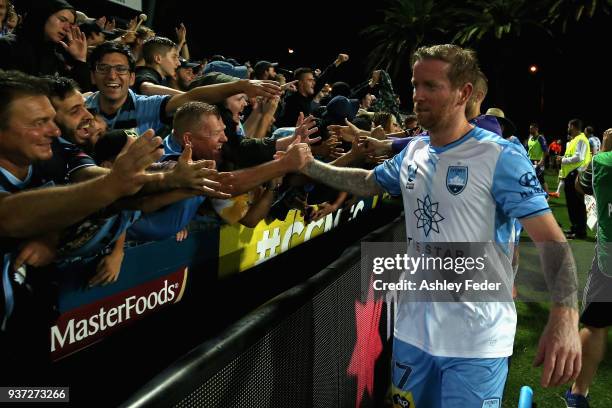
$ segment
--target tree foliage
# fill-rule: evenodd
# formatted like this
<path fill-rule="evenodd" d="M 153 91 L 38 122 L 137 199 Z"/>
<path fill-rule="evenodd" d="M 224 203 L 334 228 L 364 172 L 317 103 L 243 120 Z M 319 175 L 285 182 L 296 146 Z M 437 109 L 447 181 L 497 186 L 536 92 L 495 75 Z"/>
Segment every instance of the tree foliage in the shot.
<path fill-rule="evenodd" d="M 395 76 L 402 62 L 409 58 L 416 48 L 423 44 L 424 40 L 435 32 L 446 33 L 450 24 L 445 19 L 449 16 L 441 5 L 441 1 L 427 0 L 393 0 L 386 3 L 387 7 L 381 11 L 383 15 L 382 22 L 370 26 L 363 30 L 362 34 L 373 40 L 376 44 L 371 52 L 369 63 L 371 69 L 378 68 L 384 69 Z"/>
<path fill-rule="evenodd" d="M 369 26 L 361 33 L 375 43 L 370 55 L 369 69 L 382 68 L 391 73 L 392 77 L 396 77 L 401 64 L 409 59 L 416 48 L 440 37 L 449 42 L 473 46 L 487 37 L 499 40 L 507 36 L 520 37 L 526 28 L 531 28 L 530 33 L 538 32 L 553 39 L 555 32 L 565 32 L 571 22 L 593 17 L 597 13 L 609 13 L 612 9 L 612 0 L 468 0 L 459 6 L 450 0 L 388 0 L 382 10 L 382 22 Z"/>

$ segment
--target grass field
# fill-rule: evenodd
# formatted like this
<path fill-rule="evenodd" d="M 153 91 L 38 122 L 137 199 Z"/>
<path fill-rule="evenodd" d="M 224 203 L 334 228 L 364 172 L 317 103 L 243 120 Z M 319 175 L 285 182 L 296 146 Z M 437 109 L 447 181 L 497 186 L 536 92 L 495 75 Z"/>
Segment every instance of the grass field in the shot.
<path fill-rule="evenodd" d="M 542 368 L 534 368 L 532 363 L 535 356 L 540 335 L 547 320 L 549 306 L 548 302 L 535 302 L 517 301 L 518 323 L 513 355 L 509 373 L 503 407 L 517 407 L 519 394 L 521 386 L 530 385 L 534 391 L 534 400 L 538 408 L 549 407 L 566 407 L 562 397 L 568 385 L 556 388 L 545 389 L 539 385 Z M 598 408 L 612 408 L 612 360 L 609 355 L 601 365 L 590 391 L 591 407 Z M 578 268 L 580 286 L 582 290 L 594 252 L 594 233 L 590 231 L 586 240 L 573 240 L 571 244 Z M 563 192 L 561 198 L 557 199 L 551 199 L 549 203 L 556 219 L 565 230 L 570 227 Z M 546 177 L 549 188 L 553 191 L 557 188 L 556 172 L 547 171 Z M 609 333 L 608 340 L 608 349 L 612 349 L 612 337 Z M 521 262 L 534 261 L 524 257 L 521 252 Z M 528 241 L 527 237 L 523 236 L 521 241 Z M 522 288 L 517 284 L 520 294 Z M 521 268 L 518 273 L 524 272 Z"/>

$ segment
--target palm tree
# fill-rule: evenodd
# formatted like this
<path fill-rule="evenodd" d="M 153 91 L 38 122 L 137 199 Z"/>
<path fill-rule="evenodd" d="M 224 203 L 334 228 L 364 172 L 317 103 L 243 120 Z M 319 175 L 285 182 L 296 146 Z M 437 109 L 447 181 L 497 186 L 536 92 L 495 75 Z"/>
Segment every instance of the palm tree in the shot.
<path fill-rule="evenodd" d="M 544 7 L 536 2 L 525 0 L 468 0 L 463 8 L 454 10 L 454 19 L 457 23 L 458 29 L 452 41 L 463 45 L 478 42 L 486 36 L 491 35 L 498 40 L 509 35 L 520 36 L 523 29 L 527 27 L 533 27 L 551 37 L 553 35 L 543 23 Z"/>
<path fill-rule="evenodd" d="M 363 30 L 362 34 L 372 39 L 376 44 L 370 54 L 368 69 L 383 69 L 390 73 L 392 77 L 396 77 L 400 67 L 427 38 L 435 33 L 445 33 L 447 25 L 446 18 L 448 14 L 444 6 L 444 2 L 432 0 L 390 0 L 383 11 L 383 22 L 372 25 Z"/>
<path fill-rule="evenodd" d="M 609 15 L 612 8 L 612 0 L 553 0 L 549 2 L 548 14 L 546 21 L 549 25 L 561 24 L 561 31 L 565 34 L 569 22 L 574 19 L 577 23 L 585 15 L 591 18 L 598 12 L 602 12 Z"/>

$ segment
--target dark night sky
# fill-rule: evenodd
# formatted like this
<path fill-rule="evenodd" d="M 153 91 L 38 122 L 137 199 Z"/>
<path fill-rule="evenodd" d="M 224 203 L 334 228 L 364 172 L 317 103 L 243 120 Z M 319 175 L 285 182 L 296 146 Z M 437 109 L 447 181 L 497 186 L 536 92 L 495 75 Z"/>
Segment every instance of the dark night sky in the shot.
<path fill-rule="evenodd" d="M 242 61 L 264 59 L 280 62 L 285 68 L 294 69 L 300 66 L 323 67 L 333 61 L 339 52 L 347 52 L 351 59 L 341 68 L 338 79 L 354 84 L 366 79 L 365 64 L 371 44 L 358 33 L 365 27 L 381 17 L 374 11 L 383 6 L 381 1 L 365 6 L 356 6 L 355 1 L 311 2 L 295 3 L 291 9 L 282 3 L 266 2 L 241 3 L 216 1 L 202 1 L 158 0 L 152 26 L 159 34 L 174 37 L 174 27 L 181 21 L 187 25 L 189 46 L 195 58 L 219 53 Z M 518 126 L 520 136 L 526 136 L 529 121 L 538 121 L 545 136 L 564 137 L 568 119 L 577 117 L 594 126 L 598 134 L 612 125 L 607 114 L 611 88 L 606 52 L 610 50 L 612 17 L 604 15 L 571 25 L 568 33 L 550 41 L 524 30 L 521 37 L 499 41 L 485 41 L 476 47 L 484 71 L 489 78 L 490 91 L 482 109 L 494 106 L 501 107 Z M 74 4 L 92 16 L 102 13 L 126 17 L 137 14 L 127 8 L 100 0 L 73 0 Z M 403 110 L 411 110 L 410 72 L 406 69 L 394 82 L 396 90 L 401 96 Z M 528 68 L 533 62 L 541 68 L 537 75 L 530 74 Z M 288 47 L 295 48 L 295 54 L 288 55 Z"/>

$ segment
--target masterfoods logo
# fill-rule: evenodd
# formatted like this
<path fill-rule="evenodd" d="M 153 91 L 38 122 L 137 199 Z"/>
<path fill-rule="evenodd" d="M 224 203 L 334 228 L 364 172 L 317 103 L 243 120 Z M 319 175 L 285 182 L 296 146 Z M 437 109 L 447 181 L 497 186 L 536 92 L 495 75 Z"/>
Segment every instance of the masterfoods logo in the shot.
<path fill-rule="evenodd" d="M 128 324 L 133 321 L 166 305 L 179 302 L 182 297 L 185 287 L 188 271 L 186 267 L 171 274 L 120 293 L 105 298 L 101 300 L 64 313 L 50 330 L 51 341 L 50 348 L 52 360 L 57 360 L 100 340 L 108 334 Z"/>

